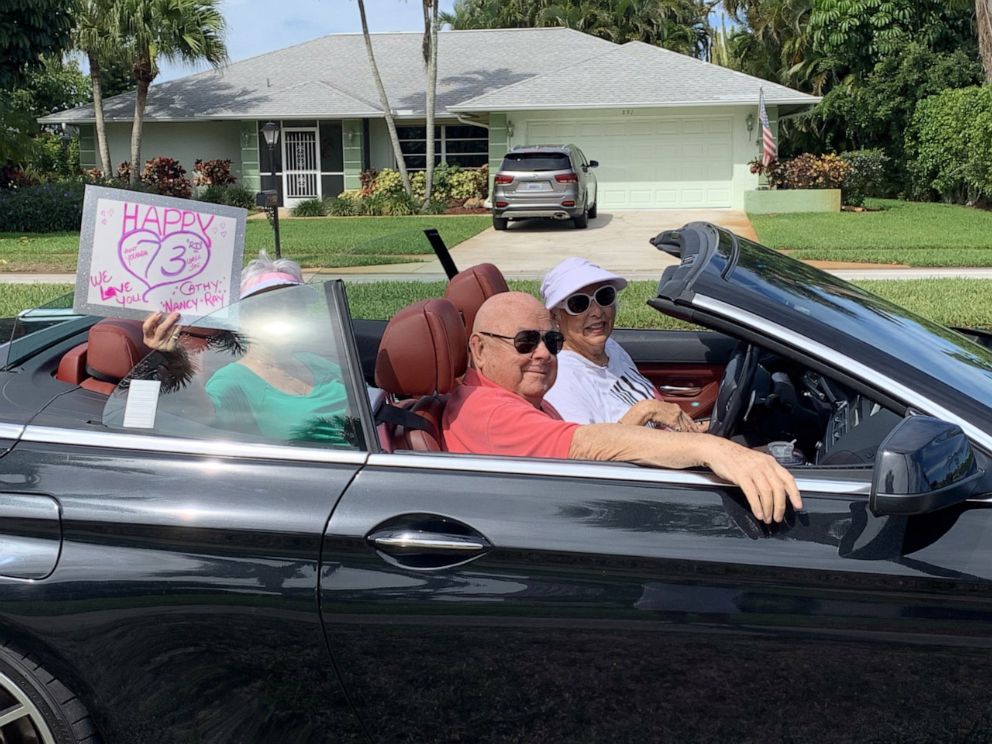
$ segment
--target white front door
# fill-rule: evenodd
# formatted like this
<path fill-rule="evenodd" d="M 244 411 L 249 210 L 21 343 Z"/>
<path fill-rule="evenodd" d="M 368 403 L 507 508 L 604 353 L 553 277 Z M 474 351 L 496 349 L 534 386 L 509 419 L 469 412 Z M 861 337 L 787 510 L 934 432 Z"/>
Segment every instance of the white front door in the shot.
<path fill-rule="evenodd" d="M 587 158 L 598 161 L 598 207 L 648 209 L 729 207 L 731 203 L 733 168 L 732 120 L 730 116 L 628 117 L 603 116 L 579 119 L 534 119 L 526 122 L 525 144 L 549 143 L 574 143 L 582 149 Z"/>
<path fill-rule="evenodd" d="M 320 160 L 318 131 L 315 127 L 299 128 L 285 128 L 283 140 L 283 192 L 285 196 L 284 202 L 287 207 L 293 206 L 302 200 L 321 197 Z"/>

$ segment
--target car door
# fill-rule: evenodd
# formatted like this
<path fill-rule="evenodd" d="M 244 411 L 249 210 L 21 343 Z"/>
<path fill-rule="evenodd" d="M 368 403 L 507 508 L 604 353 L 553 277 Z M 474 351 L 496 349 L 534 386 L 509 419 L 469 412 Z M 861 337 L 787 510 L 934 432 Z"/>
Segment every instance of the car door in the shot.
<path fill-rule="evenodd" d="M 612 336 L 631 356 L 640 372 L 653 383 L 663 400 L 679 404 L 686 412 L 695 417 L 708 416 L 713 406 L 726 364 L 737 343 L 733 338 L 711 331 L 694 330 L 617 329 Z"/>
<path fill-rule="evenodd" d="M 992 539 L 992 511 L 979 506 L 918 518 L 875 518 L 866 508 L 871 469 L 803 468 L 796 472 L 806 508 L 770 530 L 753 521 L 739 492 L 703 472 L 657 470 L 626 465 L 417 453 L 374 454 L 347 491 L 326 529 L 320 576 L 321 610 L 330 647 L 353 701 L 376 741 L 592 742 L 613 741 L 920 741 L 992 736 L 992 718 L 985 689 L 992 662 L 989 646 L 992 564 L 976 553 Z"/>
<path fill-rule="evenodd" d="M 343 439 L 284 439 L 257 425 L 238 428 L 232 416 L 222 420 L 207 389 L 216 371 L 237 363 L 266 334 L 277 333 L 284 341 L 279 353 L 317 355 L 347 371 L 353 355 L 340 288 L 329 286 L 283 289 L 262 298 L 280 298 L 294 309 L 291 324 L 268 307 L 253 311 L 248 300 L 234 308 L 241 321 L 237 333 L 207 327 L 187 328 L 184 338 L 189 373 L 171 374 L 180 364 L 155 354 L 139 364 L 111 396 L 68 385 L 21 431 L 16 446 L 0 459 L 0 542 L 9 558 L 15 545 L 51 558 L 49 566 L 14 575 L 7 560 L 0 569 L 0 634 L 55 671 L 91 712 L 106 742 L 298 742 L 366 740 L 328 656 L 317 609 L 317 570 L 323 530 L 336 502 L 367 456 L 358 400 L 367 394 L 360 378 L 342 377 L 348 398 L 342 408 Z M 7 398 L 51 371 L 51 359 L 25 362 L 3 389 Z M 315 428 L 300 420 L 299 431 Z M 42 509 L 54 503 L 54 517 Z"/>

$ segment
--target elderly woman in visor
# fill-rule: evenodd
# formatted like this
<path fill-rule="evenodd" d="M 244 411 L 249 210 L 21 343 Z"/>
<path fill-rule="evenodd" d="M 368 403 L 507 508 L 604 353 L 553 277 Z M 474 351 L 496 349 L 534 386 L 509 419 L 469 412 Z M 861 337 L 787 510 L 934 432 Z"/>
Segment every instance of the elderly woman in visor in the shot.
<path fill-rule="evenodd" d="M 657 426 L 674 430 L 696 432 L 705 431 L 705 426 L 697 423 L 675 404 L 662 401 L 652 383 L 639 372 L 630 356 L 611 336 L 615 322 L 618 292 L 627 286 L 626 280 L 582 258 L 566 258 L 549 271 L 542 283 L 541 291 L 545 306 L 551 313 L 564 337 L 564 347 L 559 355 L 557 381 L 544 398 L 560 413 L 564 420 L 584 424 L 616 422 L 638 426 Z"/>

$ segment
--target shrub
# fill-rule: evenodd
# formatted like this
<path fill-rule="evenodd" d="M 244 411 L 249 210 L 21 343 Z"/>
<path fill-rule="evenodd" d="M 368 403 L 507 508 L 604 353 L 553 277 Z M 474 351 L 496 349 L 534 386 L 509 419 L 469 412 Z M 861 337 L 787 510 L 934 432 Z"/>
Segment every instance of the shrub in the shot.
<path fill-rule="evenodd" d="M 251 209 L 255 208 L 255 192 L 241 185 L 231 185 L 226 188 L 226 199 L 225 203 L 231 206 L 247 209 Z"/>
<path fill-rule="evenodd" d="M 40 180 L 62 180 L 76 177 L 80 174 L 79 151 L 79 143 L 78 138 L 74 138 L 65 143 L 60 136 L 50 132 L 42 132 L 33 139 L 29 164 L 27 170 Z"/>
<path fill-rule="evenodd" d="M 37 184 L 34 178 L 12 163 L 4 165 L 0 165 L 0 190 L 16 189 Z"/>
<path fill-rule="evenodd" d="M 866 197 L 878 195 L 887 177 L 887 166 L 889 158 L 881 148 L 848 151 L 840 155 L 841 159 L 850 166 L 850 170 L 843 184 L 843 200 L 845 204 L 856 206 L 863 206 Z"/>
<path fill-rule="evenodd" d="M 463 169 L 456 173 L 452 174 L 449 180 L 450 197 L 460 202 L 470 199 L 485 199 L 488 194 L 488 165 L 480 168 Z"/>
<path fill-rule="evenodd" d="M 205 186 L 223 186 L 234 184 L 236 180 L 231 173 L 231 159 L 224 160 L 216 159 L 205 161 L 197 159 L 194 164 L 194 184 Z"/>
<path fill-rule="evenodd" d="M 227 204 L 227 188 L 219 185 L 210 185 L 197 191 L 196 200 L 204 202 L 216 204 Z"/>
<path fill-rule="evenodd" d="M 749 164 L 752 173 L 766 173 L 770 187 L 785 189 L 833 189 L 842 188 L 845 180 L 851 169 L 850 165 L 834 154 L 820 156 L 804 153 L 794 158 L 780 161 L 775 161 L 764 167 L 759 159 L 752 160 Z"/>
<path fill-rule="evenodd" d="M 971 204 L 983 199 L 992 199 L 992 86 L 985 86 L 948 90 L 919 102 L 906 138 L 913 196 L 927 198 L 935 193 L 946 201 Z"/>
<path fill-rule="evenodd" d="M 39 232 L 78 231 L 80 227 L 85 184 L 66 182 L 51 182 L 43 184 L 23 187 L 0 194 L 0 230 L 14 232 Z"/>
<path fill-rule="evenodd" d="M 384 168 L 378 172 L 374 180 L 371 191 L 371 195 L 386 194 L 393 194 L 403 192 L 402 176 L 395 170 L 388 168 Z"/>
<path fill-rule="evenodd" d="M 374 169 L 369 169 L 367 170 L 363 170 L 360 174 L 360 182 L 361 186 L 360 191 L 362 197 L 368 197 L 373 193 L 375 181 L 378 175 L 379 171 Z"/>
<path fill-rule="evenodd" d="M 120 163 L 117 169 L 115 176 L 116 180 L 124 183 L 128 183 L 130 179 L 131 165 L 130 161 L 125 161 Z"/>
<path fill-rule="evenodd" d="M 357 216 L 361 214 L 361 205 L 362 197 L 360 191 L 353 190 L 343 192 L 336 197 L 332 197 L 325 200 L 326 204 L 327 213 L 332 216 Z"/>
<path fill-rule="evenodd" d="M 147 161 L 141 175 L 141 180 L 154 187 L 157 193 L 163 195 L 184 198 L 189 198 L 192 192 L 190 180 L 186 177 L 186 170 L 176 159 L 164 156 L 158 156 Z"/>
<path fill-rule="evenodd" d="M 301 201 L 293 208 L 292 213 L 294 217 L 321 217 L 327 214 L 324 201 L 318 198 L 312 198 Z"/>

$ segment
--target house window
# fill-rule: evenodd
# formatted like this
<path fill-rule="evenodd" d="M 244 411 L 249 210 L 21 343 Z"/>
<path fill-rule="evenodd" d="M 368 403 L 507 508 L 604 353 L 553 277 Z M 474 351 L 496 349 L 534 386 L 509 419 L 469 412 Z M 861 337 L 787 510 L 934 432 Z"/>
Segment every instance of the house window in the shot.
<path fill-rule="evenodd" d="M 444 163 L 464 167 L 480 167 L 488 163 L 488 131 L 484 128 L 467 125 L 445 125 L 435 127 L 435 164 Z M 413 171 L 426 169 L 426 126 L 402 126 L 397 128 L 397 132 L 407 169 Z"/>

